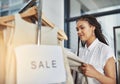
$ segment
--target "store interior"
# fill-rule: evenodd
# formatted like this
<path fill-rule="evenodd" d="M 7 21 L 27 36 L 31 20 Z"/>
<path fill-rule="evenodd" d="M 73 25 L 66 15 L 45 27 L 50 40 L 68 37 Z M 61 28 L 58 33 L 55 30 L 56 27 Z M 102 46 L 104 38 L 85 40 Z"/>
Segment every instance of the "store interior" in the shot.
<path fill-rule="evenodd" d="M 6 16 L 12 16 L 18 13 L 22 13 L 29 9 L 28 14 L 29 16 L 33 16 L 32 15 L 31 11 L 35 11 L 37 10 L 37 12 L 33 18 L 24 18 L 25 21 L 31 22 L 35 24 L 37 19 L 38 23 L 38 24 L 41 28 L 41 26 L 45 26 L 53 28 L 58 28 L 64 31 L 64 33 L 60 31 L 63 37 L 59 39 L 64 40 L 61 44 L 66 48 L 70 50 L 71 52 L 76 53 L 78 46 L 78 38 L 76 30 L 76 21 L 81 15 L 90 14 L 96 17 L 97 19 L 100 23 L 102 27 L 102 31 L 104 35 L 107 39 L 106 39 L 108 43 L 113 49 L 115 53 L 116 60 L 116 64 L 117 84 L 120 84 L 120 44 L 120 16 L 120 0 L 0 0 L 0 26 L 4 26 L 2 19 L 4 22 L 6 17 L 7 18 L 9 18 Z M 11 27 L 14 25 L 7 24 L 7 26 Z M 38 6 L 39 8 L 35 8 L 34 6 Z M 23 17 L 27 17 L 24 15 L 23 13 Z M 34 13 L 36 12 L 32 12 Z M 8 19 L 6 19 L 7 21 Z M 65 35 L 66 33 L 66 37 Z M 31 8 L 33 9 L 30 9 Z"/>

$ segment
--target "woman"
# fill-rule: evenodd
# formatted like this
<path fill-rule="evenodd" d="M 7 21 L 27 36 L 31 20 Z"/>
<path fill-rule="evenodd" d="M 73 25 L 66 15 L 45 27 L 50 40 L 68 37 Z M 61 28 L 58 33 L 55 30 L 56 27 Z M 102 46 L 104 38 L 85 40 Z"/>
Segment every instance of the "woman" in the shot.
<path fill-rule="evenodd" d="M 97 20 L 93 16 L 89 15 L 84 15 L 80 17 L 77 21 L 77 27 L 76 27 L 78 35 L 83 45 L 83 43 L 84 43 L 83 47 L 79 48 L 79 56 L 81 59 L 85 61 L 85 63 L 81 65 L 78 69 L 83 73 L 78 75 L 80 80 L 78 81 L 80 81 L 79 84 L 81 84 L 80 82 L 82 82 L 82 77 L 85 76 L 87 77 L 88 84 L 116 84 L 116 74 L 115 63 L 115 59 L 114 54 L 112 50 L 108 45 L 107 42 L 106 42 L 101 30 L 101 27 Z"/>

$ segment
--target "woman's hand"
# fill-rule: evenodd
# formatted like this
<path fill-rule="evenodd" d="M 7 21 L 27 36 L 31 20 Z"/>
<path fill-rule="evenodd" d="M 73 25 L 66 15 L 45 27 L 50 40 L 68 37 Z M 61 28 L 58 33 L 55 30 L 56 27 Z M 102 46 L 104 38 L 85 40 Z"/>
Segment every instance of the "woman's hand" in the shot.
<path fill-rule="evenodd" d="M 99 72 L 91 65 L 89 64 L 81 64 L 83 65 L 79 67 L 79 70 L 83 72 L 82 73 L 86 76 L 90 77 L 95 78 Z"/>
<path fill-rule="evenodd" d="M 93 67 L 92 65 L 88 64 L 82 64 L 79 68 L 80 71 L 86 76 L 94 78 L 100 82 L 102 84 L 116 84 L 116 75 L 115 62 L 114 58 L 110 57 L 112 58 L 109 58 L 104 68 L 104 74 L 102 74 Z"/>

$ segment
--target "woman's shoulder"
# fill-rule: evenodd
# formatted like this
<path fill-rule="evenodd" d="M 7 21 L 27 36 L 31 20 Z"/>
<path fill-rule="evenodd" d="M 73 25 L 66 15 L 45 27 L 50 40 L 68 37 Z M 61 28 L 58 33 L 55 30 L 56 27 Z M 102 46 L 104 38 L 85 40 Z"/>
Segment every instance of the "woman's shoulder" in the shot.
<path fill-rule="evenodd" d="M 99 41 L 98 46 L 104 51 L 113 51 L 111 47 L 108 45 Z"/>
<path fill-rule="evenodd" d="M 101 60 L 103 64 L 103 68 L 104 67 L 108 59 L 112 57 L 116 60 L 115 57 L 114 51 L 111 46 L 105 44 L 101 42 L 99 42 L 99 45 L 101 49 L 101 59 L 103 60 Z"/>

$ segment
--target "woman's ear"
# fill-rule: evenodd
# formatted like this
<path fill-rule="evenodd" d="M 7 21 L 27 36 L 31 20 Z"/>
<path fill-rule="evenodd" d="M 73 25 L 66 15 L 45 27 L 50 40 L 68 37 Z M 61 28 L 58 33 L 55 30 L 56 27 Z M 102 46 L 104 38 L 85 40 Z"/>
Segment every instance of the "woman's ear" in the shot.
<path fill-rule="evenodd" d="M 95 28 L 96 30 L 95 26 L 90 27 L 92 28 L 93 35 L 95 35 Z"/>
<path fill-rule="evenodd" d="M 92 26 L 93 31 L 95 31 L 95 26 Z"/>

